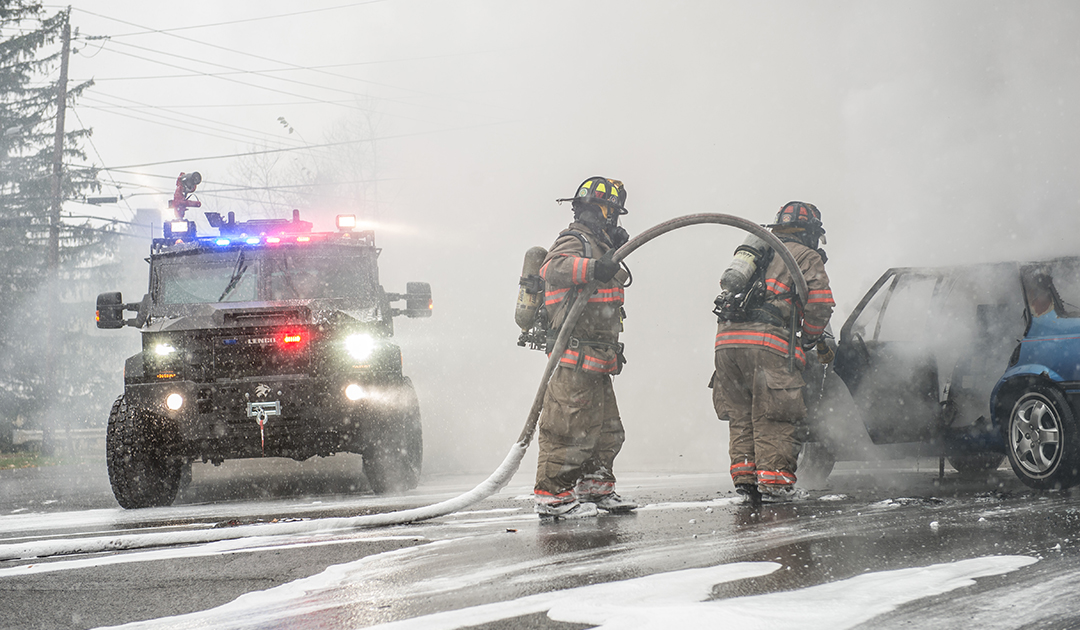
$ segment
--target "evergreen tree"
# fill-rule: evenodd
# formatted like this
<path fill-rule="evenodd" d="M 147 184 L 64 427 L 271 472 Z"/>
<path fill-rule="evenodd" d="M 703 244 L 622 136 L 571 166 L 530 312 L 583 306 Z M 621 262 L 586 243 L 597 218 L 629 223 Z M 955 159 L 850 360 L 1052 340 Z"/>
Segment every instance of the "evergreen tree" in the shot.
<path fill-rule="evenodd" d="M 69 9 L 47 16 L 40 3 L 26 0 L 0 0 L 0 449 L 10 437 L 10 423 L 46 430 L 46 450 L 53 427 L 82 426 L 87 419 L 88 387 L 92 388 L 98 369 L 85 369 L 102 360 L 91 347 L 98 344 L 90 334 L 93 296 L 88 296 L 87 278 L 114 256 L 116 235 L 87 224 L 77 225 L 61 223 L 54 207 L 54 147 L 60 85 L 56 76 L 62 60 L 57 44 L 68 27 Z M 75 130 L 64 133 L 60 187 L 61 198 L 69 199 L 98 189 L 95 168 L 68 166 L 87 161 L 79 144 L 89 136 L 90 130 Z M 66 103 L 72 103 L 91 83 L 66 87 Z M 59 260 L 49 258 L 53 246 L 59 244 Z M 59 236 L 50 233 L 51 223 L 59 221 Z"/>

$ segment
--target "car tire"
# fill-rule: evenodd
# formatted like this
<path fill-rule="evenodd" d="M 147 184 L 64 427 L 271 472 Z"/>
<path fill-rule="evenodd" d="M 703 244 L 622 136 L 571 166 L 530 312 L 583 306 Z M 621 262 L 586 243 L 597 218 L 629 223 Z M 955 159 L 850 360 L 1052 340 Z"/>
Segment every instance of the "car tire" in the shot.
<path fill-rule="evenodd" d="M 407 382 L 405 410 L 393 415 L 390 422 L 379 423 L 376 433 L 362 449 L 363 471 L 374 493 L 379 495 L 399 493 L 417 487 L 422 469 L 423 449 L 422 428 L 419 405 L 411 384 Z"/>
<path fill-rule="evenodd" d="M 1003 462 L 1006 456 L 1000 453 L 990 452 L 968 453 L 950 455 L 946 458 L 951 466 L 963 476 L 980 476 L 997 469 Z"/>
<path fill-rule="evenodd" d="M 122 507 L 128 509 L 171 505 L 175 499 L 181 482 L 181 460 L 169 453 L 169 445 L 176 442 L 176 428 L 165 418 L 128 405 L 124 396 L 119 396 L 111 408 L 106 437 L 106 458 L 110 482 L 115 498 Z"/>
<path fill-rule="evenodd" d="M 1007 423 L 1004 427 L 1007 455 L 1014 472 L 1029 487 L 1040 490 L 1069 488 L 1080 482 L 1080 431 L 1073 411 L 1061 393 L 1052 387 L 1035 385 L 1025 391 L 1013 406 Z"/>
<path fill-rule="evenodd" d="M 835 457 L 822 442 L 804 442 L 797 460 L 796 472 L 799 486 L 810 489 L 818 489 L 824 486 L 835 464 Z"/>

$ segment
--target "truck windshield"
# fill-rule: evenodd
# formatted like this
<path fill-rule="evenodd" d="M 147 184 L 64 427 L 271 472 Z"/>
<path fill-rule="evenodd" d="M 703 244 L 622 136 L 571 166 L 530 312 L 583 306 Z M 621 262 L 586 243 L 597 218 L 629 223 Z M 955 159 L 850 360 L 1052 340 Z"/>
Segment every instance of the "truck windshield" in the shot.
<path fill-rule="evenodd" d="M 373 255 L 362 251 L 321 250 L 317 249 L 297 251 L 289 247 L 271 250 L 249 249 L 218 252 L 201 252 L 156 259 L 154 263 L 154 297 L 157 304 L 182 304 L 309 299 L 345 299 L 363 302 L 374 301 L 377 288 Z"/>

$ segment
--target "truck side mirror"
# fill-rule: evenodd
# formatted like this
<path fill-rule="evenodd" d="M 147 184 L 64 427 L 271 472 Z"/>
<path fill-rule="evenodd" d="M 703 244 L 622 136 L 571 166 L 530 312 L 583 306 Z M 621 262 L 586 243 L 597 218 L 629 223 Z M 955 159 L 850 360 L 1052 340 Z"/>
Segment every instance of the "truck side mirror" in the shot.
<path fill-rule="evenodd" d="M 433 310 L 433 305 L 430 284 L 426 282 L 406 282 L 406 304 L 405 315 L 410 318 L 431 317 Z"/>
<path fill-rule="evenodd" d="M 124 310 L 124 306 L 121 292 L 110 292 L 98 294 L 96 302 L 96 324 L 99 329 L 115 329 L 122 328 L 125 324 L 123 317 Z"/>

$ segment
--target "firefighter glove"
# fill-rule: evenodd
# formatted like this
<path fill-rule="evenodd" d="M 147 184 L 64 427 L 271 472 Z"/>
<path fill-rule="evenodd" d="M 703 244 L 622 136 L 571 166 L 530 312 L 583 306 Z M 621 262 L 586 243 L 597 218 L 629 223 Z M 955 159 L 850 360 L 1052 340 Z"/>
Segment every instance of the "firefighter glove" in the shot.
<path fill-rule="evenodd" d="M 819 362 L 822 364 L 828 364 L 832 362 L 835 356 L 833 349 L 826 343 L 824 339 L 822 339 L 817 342 L 816 348 Z"/>
<path fill-rule="evenodd" d="M 615 249 L 610 249 L 600 258 L 595 260 L 594 267 L 594 278 L 601 282 L 608 282 L 614 277 L 620 268 L 620 264 L 613 261 Z"/>

